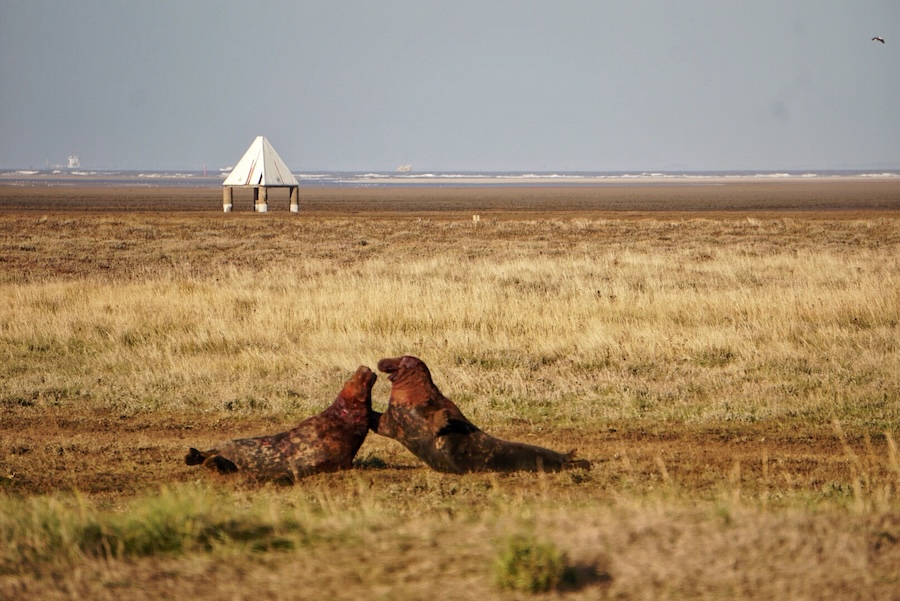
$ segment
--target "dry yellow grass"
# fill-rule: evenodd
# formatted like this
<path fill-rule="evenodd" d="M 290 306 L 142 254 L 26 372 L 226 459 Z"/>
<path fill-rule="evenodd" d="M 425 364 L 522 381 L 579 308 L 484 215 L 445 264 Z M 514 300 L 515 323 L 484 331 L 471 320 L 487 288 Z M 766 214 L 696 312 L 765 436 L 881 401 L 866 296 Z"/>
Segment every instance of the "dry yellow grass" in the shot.
<path fill-rule="evenodd" d="M 331 598 L 519 598 L 519 593 L 496 589 L 490 568 L 509 536 L 531 534 L 565 552 L 578 577 L 565 598 L 894 598 L 900 589 L 900 463 L 895 442 L 900 415 L 900 262 L 900 222 L 876 215 L 853 219 L 779 217 L 615 219 L 580 215 L 544 218 L 396 215 L 389 217 L 122 214 L 86 215 L 76 213 L 0 215 L 0 510 L 0 597 L 25 598 L 307 598 L 309 589 Z M 179 464 L 187 445 L 283 429 L 325 406 L 354 367 L 401 353 L 417 354 L 431 366 L 436 382 L 475 422 L 496 434 L 563 449 L 574 447 L 595 463 L 590 473 L 447 476 L 427 471 L 392 441 L 370 435 L 352 473 L 321 475 L 289 489 L 212 476 Z M 184 533 L 183 550 L 104 559 L 104 551 L 53 551 L 45 516 L 62 516 L 64 532 L 107 531 L 107 541 L 126 540 L 125 515 L 180 519 L 189 507 L 220 534 L 210 548 Z M 385 403 L 390 385 L 383 379 L 375 386 L 375 406 Z"/>
<path fill-rule="evenodd" d="M 556 221 L 545 223 L 481 223 L 477 232 L 456 223 L 406 223 L 405 239 L 420 246 L 360 253 L 353 238 L 321 257 L 300 257 L 255 268 L 207 264 L 195 271 L 191 252 L 145 241 L 142 254 L 179 254 L 175 264 L 143 265 L 139 276 L 36 279 L 4 284 L 0 316 L 7 365 L 6 398 L 90 396 L 93 403 L 122 410 L 154 409 L 208 411 L 220 408 L 222 402 L 252 395 L 269 411 L 312 410 L 360 363 L 374 364 L 381 357 L 407 352 L 423 356 L 461 400 L 480 399 L 487 422 L 523 417 L 521 408 L 491 411 L 493 405 L 544 407 L 542 417 L 592 425 L 623 418 L 686 421 L 749 421 L 808 415 L 885 428 L 896 423 L 899 359 L 896 333 L 900 304 L 900 266 L 875 236 L 869 245 L 836 244 L 826 239 L 820 248 L 796 248 L 787 223 L 643 223 L 640 241 L 614 222 Z M 841 224 L 835 234 L 877 235 L 888 225 L 876 222 Z M 339 237 L 346 224 L 303 224 L 328 238 Z M 736 240 L 719 244 L 699 242 L 727 226 Z M 859 407 L 881 404 L 880 412 L 860 414 Z M 543 231 L 540 245 L 528 241 Z M 458 238 L 452 247 L 439 241 Z"/>

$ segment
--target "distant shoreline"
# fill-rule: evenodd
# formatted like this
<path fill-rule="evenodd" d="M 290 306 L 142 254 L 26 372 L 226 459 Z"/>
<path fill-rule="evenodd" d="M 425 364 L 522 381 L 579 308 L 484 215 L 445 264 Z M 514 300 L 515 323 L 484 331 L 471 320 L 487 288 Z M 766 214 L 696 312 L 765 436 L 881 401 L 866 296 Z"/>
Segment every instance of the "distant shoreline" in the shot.
<path fill-rule="evenodd" d="M 900 170 L 832 170 L 810 171 L 792 171 L 626 172 L 433 172 L 414 173 L 380 172 L 299 172 L 294 174 L 302 187 L 477 187 L 590 186 L 678 185 L 707 185 L 742 182 L 797 182 L 830 181 L 845 179 L 876 180 L 900 179 Z M 23 186 L 113 187 L 221 187 L 227 172 L 190 171 L 58 170 L 17 169 L 13 170 L 0 170 L 0 185 Z"/>

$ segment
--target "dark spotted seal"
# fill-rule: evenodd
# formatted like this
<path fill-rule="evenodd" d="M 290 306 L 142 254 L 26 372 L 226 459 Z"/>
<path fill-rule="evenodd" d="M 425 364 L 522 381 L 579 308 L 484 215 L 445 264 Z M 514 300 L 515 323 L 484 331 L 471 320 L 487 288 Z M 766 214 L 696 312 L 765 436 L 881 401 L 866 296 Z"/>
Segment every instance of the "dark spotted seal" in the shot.
<path fill-rule="evenodd" d="M 429 371 L 424 362 L 413 356 L 381 359 L 378 364 L 378 370 L 389 374 L 392 388 L 387 410 L 382 414 L 373 411 L 370 426 L 373 431 L 398 441 L 416 456 L 434 469 L 442 472 L 459 473 L 478 471 L 510 472 L 515 471 L 555 471 L 571 468 L 591 468 L 588 461 L 574 459 L 574 451 L 566 454 L 531 445 L 497 439 L 482 431 L 466 418 L 455 404 L 443 395 L 433 382 Z"/>
<path fill-rule="evenodd" d="M 184 459 L 188 465 L 203 465 L 223 473 L 241 471 L 259 479 L 294 482 L 300 478 L 315 473 L 350 469 L 354 458 L 367 435 L 371 408 L 371 390 L 378 376 L 367 367 L 361 365 L 345 384 L 333 404 L 317 415 L 303 421 L 291 430 L 269 436 L 230 440 L 203 452 L 192 447 Z"/>

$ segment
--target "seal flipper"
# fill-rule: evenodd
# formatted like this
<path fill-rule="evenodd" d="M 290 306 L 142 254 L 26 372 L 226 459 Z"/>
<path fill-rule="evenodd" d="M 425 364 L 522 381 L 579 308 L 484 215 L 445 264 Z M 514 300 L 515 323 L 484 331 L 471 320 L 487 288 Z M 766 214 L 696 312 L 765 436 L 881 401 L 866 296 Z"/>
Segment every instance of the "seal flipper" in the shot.
<path fill-rule="evenodd" d="M 379 412 L 374 411 L 370 411 L 368 417 L 368 426 L 370 430 L 376 433 L 379 433 L 380 420 L 381 420 L 383 414 Z"/>
<path fill-rule="evenodd" d="M 387 411 L 383 413 L 372 411 L 369 415 L 368 421 L 369 429 L 377 434 L 390 438 L 396 438 L 397 434 L 395 424 L 392 418 L 391 412 Z"/>
<path fill-rule="evenodd" d="M 428 419 L 429 426 L 435 437 L 451 434 L 461 434 L 466 435 L 478 431 L 478 428 L 466 420 L 454 419 L 450 417 L 449 409 L 443 408 L 430 415 Z"/>
<path fill-rule="evenodd" d="M 441 428 L 436 434 L 436 436 L 441 436 L 451 434 L 461 434 L 468 435 L 480 431 L 477 427 L 468 422 L 459 420 L 449 420 L 446 425 Z"/>

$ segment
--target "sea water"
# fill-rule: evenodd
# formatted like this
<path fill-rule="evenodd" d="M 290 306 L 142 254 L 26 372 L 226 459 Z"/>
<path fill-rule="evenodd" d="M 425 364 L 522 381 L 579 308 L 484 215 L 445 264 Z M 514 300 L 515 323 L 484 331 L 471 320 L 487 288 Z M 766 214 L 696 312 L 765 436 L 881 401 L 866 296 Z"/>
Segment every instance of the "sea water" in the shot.
<path fill-rule="evenodd" d="M 456 172 L 334 171 L 298 172 L 293 173 L 302 187 L 388 187 L 392 186 L 447 187 L 491 186 L 559 186 L 640 185 L 729 181 L 770 179 L 785 180 L 805 180 L 849 177 L 868 178 L 900 178 L 900 170 L 806 170 L 802 171 L 662 171 L 506 172 Z M 28 170 L 0 170 L 0 183 L 26 185 L 59 185 L 105 187 L 130 186 L 155 187 L 207 187 L 221 185 L 229 172 L 207 173 L 203 171 L 174 171 L 62 170 Z"/>

